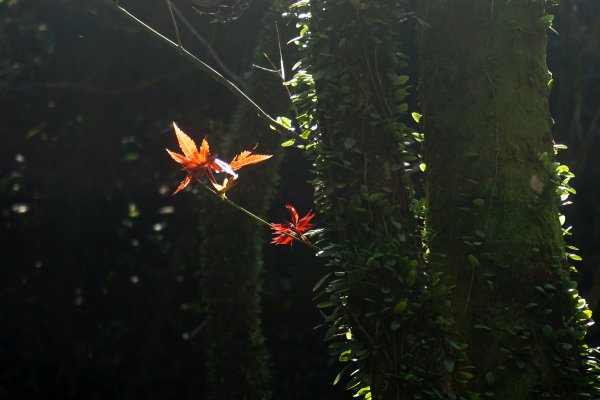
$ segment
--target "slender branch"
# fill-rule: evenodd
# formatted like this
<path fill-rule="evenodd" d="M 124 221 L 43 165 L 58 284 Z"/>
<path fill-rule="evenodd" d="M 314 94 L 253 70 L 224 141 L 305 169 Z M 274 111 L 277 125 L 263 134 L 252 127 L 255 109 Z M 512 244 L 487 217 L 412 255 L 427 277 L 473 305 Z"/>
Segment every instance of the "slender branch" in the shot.
<path fill-rule="evenodd" d="M 174 29 L 178 46 L 182 48 L 182 44 L 180 35 L 179 31 L 175 17 L 173 13 L 173 9 L 170 0 L 165 0 L 166 2 Z"/>
<path fill-rule="evenodd" d="M 102 0 L 107 4 L 131 20 L 140 27 L 153 35 L 161 41 L 173 47 L 179 54 L 183 56 L 204 72 L 208 73 L 212 78 L 226 87 L 231 92 L 249 105 L 258 115 L 262 119 L 270 125 L 277 131 L 283 134 L 291 134 L 291 130 L 281 124 L 270 116 L 247 95 L 233 83 L 227 79 L 217 71 L 184 48 L 151 27 L 121 6 L 111 0 Z"/>
<path fill-rule="evenodd" d="M 280 68 L 282 81 L 286 82 L 285 81 L 286 77 L 285 76 L 285 69 L 281 44 L 280 35 L 277 22 L 275 22 L 275 27 L 277 35 L 280 64 Z"/>
<path fill-rule="evenodd" d="M 254 64 L 252 66 L 275 74 L 281 78 L 282 82 L 282 86 L 286 92 L 289 100 L 290 105 L 293 111 L 294 111 L 295 119 L 297 122 L 299 113 L 296 104 L 292 100 L 292 95 L 289 89 L 288 85 L 285 84 L 285 74 L 282 55 L 281 50 L 280 46 L 280 53 L 281 69 L 278 69 L 270 58 L 267 53 L 263 53 L 263 55 L 268 62 L 270 63 L 273 68 L 273 70 Z M 279 34 L 278 30 L 277 32 L 278 36 Z"/>
<path fill-rule="evenodd" d="M 243 81 L 234 73 L 228 68 L 207 40 L 200 34 L 183 14 L 178 9 L 175 4 L 171 3 L 171 7 L 175 13 L 188 29 L 195 37 L 205 48 L 210 54 L 215 61 L 219 66 L 231 79 L 235 81 L 243 87 L 245 85 Z"/>
<path fill-rule="evenodd" d="M 273 225 L 255 214 L 239 205 L 231 200 L 225 196 L 219 193 L 211 188 L 203 182 L 198 179 L 196 180 L 207 190 L 211 193 L 218 197 L 229 205 L 242 212 L 272 229 Z M 286 232 L 281 232 L 285 235 L 288 236 L 297 241 L 315 250 L 319 251 L 322 250 L 313 244 L 303 235 L 298 236 L 290 234 Z"/>

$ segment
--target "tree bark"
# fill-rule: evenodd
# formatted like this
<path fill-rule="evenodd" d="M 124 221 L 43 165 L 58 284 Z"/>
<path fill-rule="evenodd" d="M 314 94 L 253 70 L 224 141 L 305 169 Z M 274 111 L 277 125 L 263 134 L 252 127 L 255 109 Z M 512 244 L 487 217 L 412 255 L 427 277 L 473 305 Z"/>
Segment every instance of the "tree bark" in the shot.
<path fill-rule="evenodd" d="M 577 398 L 586 385 L 585 355 L 579 340 L 585 330 L 585 312 L 577 309 L 577 295 L 570 280 L 558 212 L 560 179 L 552 162 L 553 146 L 548 100 L 550 75 L 546 66 L 546 31 L 544 2 L 524 0 L 503 1 L 493 0 L 420 0 L 419 16 L 428 24 L 421 27 L 419 38 L 420 66 L 420 99 L 424 116 L 427 210 L 431 268 L 442 272 L 453 290 L 450 296 L 455 323 L 450 330 L 468 345 L 465 362 L 473 367 L 469 387 L 471 392 L 502 399 Z"/>

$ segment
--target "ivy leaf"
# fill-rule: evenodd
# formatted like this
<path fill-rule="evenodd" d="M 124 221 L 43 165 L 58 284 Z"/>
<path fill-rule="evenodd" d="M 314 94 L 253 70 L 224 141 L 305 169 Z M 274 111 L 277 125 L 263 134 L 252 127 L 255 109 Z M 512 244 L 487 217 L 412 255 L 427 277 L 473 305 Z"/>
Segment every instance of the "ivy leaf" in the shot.
<path fill-rule="evenodd" d="M 547 14 L 539 18 L 538 22 L 542 25 L 549 27 L 551 26 L 554 19 L 554 15 L 552 14 Z"/>
<path fill-rule="evenodd" d="M 476 256 L 472 254 L 469 254 L 467 257 L 468 260 L 470 264 L 474 267 L 479 267 L 480 265 L 480 263 Z"/>
<path fill-rule="evenodd" d="M 280 116 L 276 119 L 278 123 L 288 129 L 291 129 L 292 126 L 291 121 L 289 118 Z"/>
<path fill-rule="evenodd" d="M 327 273 L 329 274 L 324 275 L 315 285 L 313 288 L 313 292 L 319 289 L 326 280 L 332 273 Z"/>
<path fill-rule="evenodd" d="M 404 312 L 407 308 L 408 304 L 407 300 L 403 300 L 396 304 L 396 305 L 394 308 L 393 312 L 398 314 Z"/>
<path fill-rule="evenodd" d="M 409 78 L 409 76 L 405 75 L 401 75 L 397 77 L 396 77 L 394 81 L 394 84 L 397 85 L 402 85 L 408 82 Z"/>

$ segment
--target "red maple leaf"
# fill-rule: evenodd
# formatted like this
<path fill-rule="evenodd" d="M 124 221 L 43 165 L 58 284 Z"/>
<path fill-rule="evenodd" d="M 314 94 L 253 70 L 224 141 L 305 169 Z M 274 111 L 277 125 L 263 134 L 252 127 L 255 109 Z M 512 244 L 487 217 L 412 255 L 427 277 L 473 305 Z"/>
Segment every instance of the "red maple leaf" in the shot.
<path fill-rule="evenodd" d="M 304 217 L 300 218 L 295 208 L 291 205 L 287 204 L 286 207 L 289 210 L 291 218 L 291 222 L 277 223 L 271 223 L 271 227 L 274 237 L 271 243 L 277 245 L 293 244 L 294 237 L 298 237 L 304 240 L 306 240 L 303 234 L 314 227 L 310 222 L 315 215 L 311 209 Z"/>

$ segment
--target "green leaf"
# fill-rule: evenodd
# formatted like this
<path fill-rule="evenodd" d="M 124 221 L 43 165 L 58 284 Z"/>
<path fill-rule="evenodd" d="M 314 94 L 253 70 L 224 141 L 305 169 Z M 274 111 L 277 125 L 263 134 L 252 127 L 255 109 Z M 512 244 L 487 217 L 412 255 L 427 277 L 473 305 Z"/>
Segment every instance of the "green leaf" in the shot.
<path fill-rule="evenodd" d="M 470 264 L 474 267 L 479 267 L 480 265 L 480 263 L 476 256 L 472 254 L 469 254 L 467 257 L 468 260 Z"/>
<path fill-rule="evenodd" d="M 292 146 L 295 142 L 295 140 L 293 139 L 289 139 L 291 140 L 286 141 L 281 144 L 282 147 L 287 147 Z"/>
<path fill-rule="evenodd" d="M 401 324 L 399 321 L 392 321 L 390 324 L 390 329 L 393 331 L 395 331 L 400 328 Z"/>
<path fill-rule="evenodd" d="M 400 75 L 394 80 L 394 84 L 397 85 L 402 85 L 408 82 L 409 78 L 409 76 L 405 75 Z"/>
<path fill-rule="evenodd" d="M 416 112 L 412 112 L 411 115 L 415 122 L 419 123 L 422 116 L 421 114 Z"/>
<path fill-rule="evenodd" d="M 313 292 L 319 289 L 321 286 L 332 273 L 327 273 L 329 274 L 324 275 L 315 285 L 313 288 Z"/>
<path fill-rule="evenodd" d="M 341 378 L 342 373 L 341 372 L 337 374 L 333 382 L 333 385 L 337 385 L 337 382 L 338 384 Z"/>
<path fill-rule="evenodd" d="M 328 308 L 334 306 L 335 304 L 331 302 L 321 302 L 316 305 L 316 307 L 320 309 L 324 308 Z"/>
<path fill-rule="evenodd" d="M 408 92 L 404 89 L 401 88 L 396 90 L 393 95 L 393 99 L 396 101 L 401 101 L 405 99 L 408 94 Z"/>
<path fill-rule="evenodd" d="M 472 201 L 473 205 L 477 206 L 481 206 L 485 204 L 485 200 L 484 200 L 480 198 L 477 198 Z"/>
<path fill-rule="evenodd" d="M 310 129 L 306 129 L 300 136 L 301 138 L 307 140 L 311 133 L 311 130 Z"/>
<path fill-rule="evenodd" d="M 361 388 L 356 394 L 357 396 L 366 395 L 369 391 L 370 393 L 370 386 L 368 386 Z"/>
<path fill-rule="evenodd" d="M 469 379 L 473 378 L 473 374 L 470 373 L 465 371 L 462 371 L 458 373 L 459 376 L 465 379 Z"/>
<path fill-rule="evenodd" d="M 408 105 L 407 103 L 403 103 L 396 107 L 396 111 L 399 113 L 405 113 L 408 109 Z"/>
<path fill-rule="evenodd" d="M 394 308 L 393 312 L 398 314 L 403 312 L 407 309 L 408 303 L 406 300 L 403 300 L 396 304 L 396 305 Z"/>
<path fill-rule="evenodd" d="M 554 19 L 554 15 L 551 14 L 547 14 L 539 18 L 538 22 L 542 25 L 547 26 L 547 27 L 551 26 Z"/>
<path fill-rule="evenodd" d="M 279 116 L 276 120 L 277 122 L 288 129 L 290 129 L 292 125 L 290 119 L 286 117 Z"/>
<path fill-rule="evenodd" d="M 416 272 L 415 270 L 411 270 L 407 275 L 406 282 L 407 286 L 411 287 L 414 285 L 416 278 Z"/>
<path fill-rule="evenodd" d="M 347 362 L 351 360 L 352 356 L 352 351 L 350 350 L 345 350 L 347 351 L 342 352 L 339 357 L 339 361 L 343 362 Z"/>

